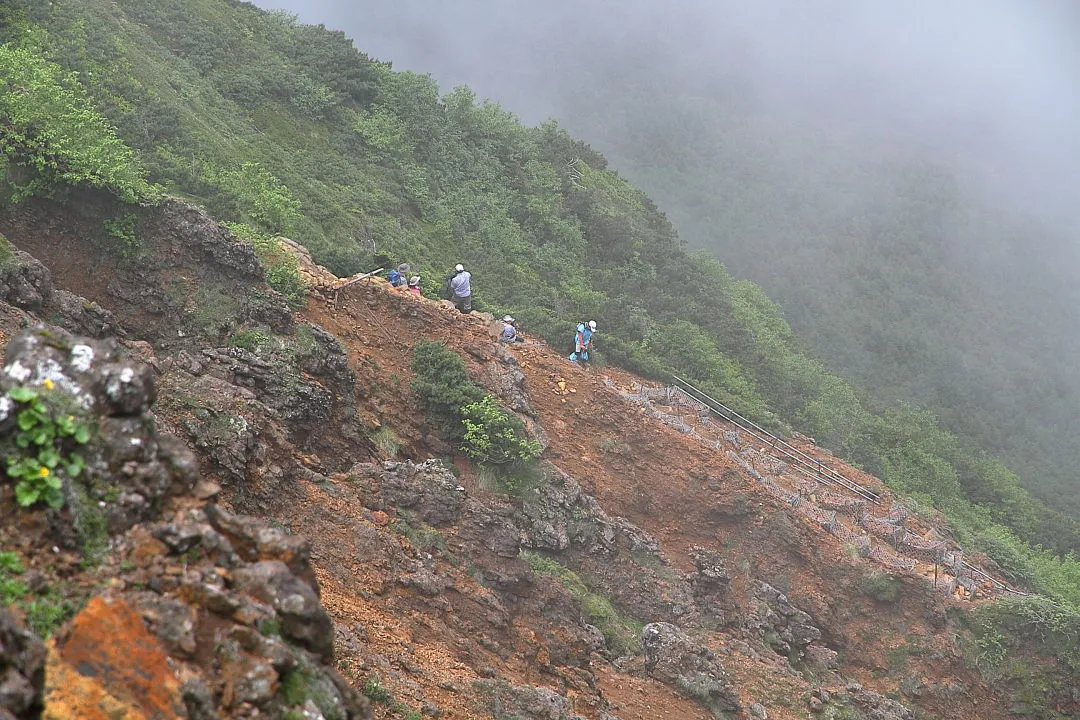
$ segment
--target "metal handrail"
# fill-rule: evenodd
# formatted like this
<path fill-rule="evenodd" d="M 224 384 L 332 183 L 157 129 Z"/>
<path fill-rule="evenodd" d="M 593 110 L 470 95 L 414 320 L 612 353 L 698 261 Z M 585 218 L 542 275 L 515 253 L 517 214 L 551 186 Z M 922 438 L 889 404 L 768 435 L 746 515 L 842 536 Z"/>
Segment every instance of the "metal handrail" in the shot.
<path fill-rule="evenodd" d="M 792 461 L 815 474 L 818 478 L 842 487 L 876 504 L 881 504 L 882 500 L 877 494 L 846 478 L 816 459 L 812 458 L 768 431 L 713 398 L 677 376 L 671 376 L 677 384 L 674 389 L 705 408 L 713 414 L 735 425 L 789 457 Z M 1015 589 L 965 560 L 961 560 L 961 566 L 982 577 L 1000 589 L 1012 594 L 1029 598 L 1034 594 Z"/>
<path fill-rule="evenodd" d="M 881 504 L 881 498 L 876 493 L 845 477 L 816 459 L 809 456 L 760 426 L 731 409 L 679 377 L 672 376 L 673 380 L 678 384 L 675 388 L 723 420 L 733 423 L 759 440 L 769 445 L 801 468 L 814 474 L 817 478 L 843 488 L 875 504 Z"/>

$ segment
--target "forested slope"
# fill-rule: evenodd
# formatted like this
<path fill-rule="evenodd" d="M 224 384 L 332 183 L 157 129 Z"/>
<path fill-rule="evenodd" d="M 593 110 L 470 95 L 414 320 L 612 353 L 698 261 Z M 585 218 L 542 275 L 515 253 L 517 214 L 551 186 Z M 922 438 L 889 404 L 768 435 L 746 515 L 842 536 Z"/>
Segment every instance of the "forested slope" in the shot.
<path fill-rule="evenodd" d="M 601 357 L 651 377 L 678 372 L 766 425 L 803 430 L 913 497 L 914 505 L 934 505 L 949 513 L 959 542 L 989 554 L 1012 578 L 1059 597 L 1080 602 L 1080 565 L 1031 546 L 1039 543 L 1061 554 L 1080 546 L 1077 524 L 1030 497 L 1007 467 L 941 429 L 932 413 L 905 406 L 878 406 L 804 350 L 775 305 L 756 284 L 735 280 L 719 261 L 688 251 L 660 209 L 612 170 L 602 156 L 552 123 L 527 128 L 494 103 L 479 103 L 466 87 L 442 95 L 430 77 L 397 72 L 353 49 L 345 35 L 229 0 L 60 0 L 47 6 L 22 0 L 0 7 L 0 132 L 8 194 L 62 194 L 70 182 L 109 187 L 123 199 L 153 202 L 161 188 L 194 199 L 265 249 L 272 234 L 287 234 L 311 248 L 318 259 L 341 275 L 402 259 L 419 268 L 430 288 L 457 261 L 474 272 L 474 291 L 482 308 L 515 313 L 526 329 L 563 344 L 578 319 L 598 320 Z M 123 212 L 94 239 L 138 256 L 138 240 Z"/>
<path fill-rule="evenodd" d="M 757 281 L 784 309 L 785 317 L 821 358 L 885 403 L 905 398 L 933 408 L 949 428 L 1015 463 L 1027 488 L 1076 515 L 1080 510 L 1074 467 L 1080 459 L 1080 441 L 1070 426 L 1080 392 L 1077 292 L 1071 271 L 1076 259 L 1069 233 L 984 192 L 950 166 L 956 160 L 895 135 L 870 140 L 840 128 L 825 127 L 744 101 L 735 82 L 689 91 L 664 63 L 642 65 L 621 84 L 582 68 L 583 85 L 598 89 L 566 101 L 569 124 L 590 136 L 630 178 L 663 204 L 687 241 L 721 256 L 736 275 Z"/>

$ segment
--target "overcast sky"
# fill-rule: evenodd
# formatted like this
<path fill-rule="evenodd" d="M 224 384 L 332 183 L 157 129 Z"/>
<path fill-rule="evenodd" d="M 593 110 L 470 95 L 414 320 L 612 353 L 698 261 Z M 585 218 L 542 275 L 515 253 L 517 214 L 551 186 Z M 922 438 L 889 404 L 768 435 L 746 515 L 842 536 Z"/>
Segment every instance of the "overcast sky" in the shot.
<path fill-rule="evenodd" d="M 404 0 L 258 0 L 263 7 L 294 11 L 302 20 L 344 30 L 364 52 L 402 68 L 432 74 L 446 90 L 463 82 L 532 123 L 554 115 L 576 132 L 588 131 L 566 115 L 588 103 L 597 77 L 612 83 L 644 66 L 669 78 L 668 91 L 686 96 L 706 94 L 719 84 L 739 84 L 754 107 L 775 117 L 858 135 L 863 141 L 925 145 L 956 168 L 1015 196 L 1018 203 L 1037 202 L 1048 212 L 1080 213 L 1077 190 L 1080 186 L 1080 3 L 1060 0 L 687 0 L 675 3 L 658 0 Z"/>

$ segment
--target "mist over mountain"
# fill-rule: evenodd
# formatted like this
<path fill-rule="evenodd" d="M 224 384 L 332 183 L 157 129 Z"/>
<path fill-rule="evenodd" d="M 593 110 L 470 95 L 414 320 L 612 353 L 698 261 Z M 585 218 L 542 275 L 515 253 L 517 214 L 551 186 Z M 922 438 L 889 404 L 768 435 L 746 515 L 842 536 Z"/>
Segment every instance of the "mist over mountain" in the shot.
<path fill-rule="evenodd" d="M 402 68 L 430 74 L 447 90 L 462 82 L 533 123 L 551 117 L 605 153 L 617 169 L 656 198 L 689 245 L 711 249 L 735 274 L 758 282 L 783 306 L 785 317 L 816 352 L 883 402 L 910 400 L 933 409 L 950 427 L 1026 469 L 1025 481 L 1040 494 L 1080 511 L 1073 468 L 1080 462 L 1080 444 L 1068 430 L 1080 393 L 1080 375 L 1072 359 L 1080 354 L 1078 219 L 1080 83 L 1080 11 L 1065 1 L 915 2 L 886 6 L 842 0 L 810 6 L 790 0 L 761 3 L 551 2 L 542 5 L 478 0 L 455 3 L 273 2 L 264 3 L 346 31 L 367 52 Z"/>
<path fill-rule="evenodd" d="M 755 3 L 693 1 L 674 5 L 639 0 L 623 3 L 558 1 L 541 4 L 471 0 L 451 4 L 409 0 L 393 3 L 269 0 L 259 4 L 297 12 L 303 20 L 346 30 L 371 55 L 394 62 L 395 67 L 430 74 L 447 89 L 462 82 L 533 123 L 552 116 L 604 146 L 618 141 L 611 127 L 622 113 L 649 113 L 649 105 L 635 103 L 589 108 L 612 88 L 628 91 L 640 85 L 642 75 L 656 80 L 663 98 L 722 100 L 744 115 L 821 131 L 837 140 L 858 140 L 868 157 L 902 148 L 924 150 L 968 180 L 988 185 L 1045 209 L 1071 210 L 1078 186 L 1076 170 L 1080 144 L 1073 130 L 1080 105 L 1075 83 L 1080 66 L 1076 34 L 1078 10 L 1064 1 L 916 2 L 882 6 L 843 0 L 811 6 L 790 0 Z M 606 122 L 588 119 L 590 111 L 606 116 Z"/>

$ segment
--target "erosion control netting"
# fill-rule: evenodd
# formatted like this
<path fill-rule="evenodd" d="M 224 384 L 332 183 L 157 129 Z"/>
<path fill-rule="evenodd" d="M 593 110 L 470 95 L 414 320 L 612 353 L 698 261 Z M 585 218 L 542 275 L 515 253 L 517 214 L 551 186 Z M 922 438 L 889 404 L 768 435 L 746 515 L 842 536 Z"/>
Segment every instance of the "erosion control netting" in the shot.
<path fill-rule="evenodd" d="M 840 541 L 856 555 L 865 557 L 890 570 L 912 572 L 934 584 L 935 592 L 962 599 L 985 599 L 1003 593 L 1022 594 L 967 562 L 962 551 L 939 539 L 933 528 L 923 536 L 909 527 L 910 509 L 846 477 L 818 458 L 812 458 L 709 398 L 684 382 L 678 381 L 685 388 L 637 386 L 621 395 L 645 415 L 698 440 L 709 450 L 721 452 L 748 477 L 754 479 L 764 492 Z"/>

